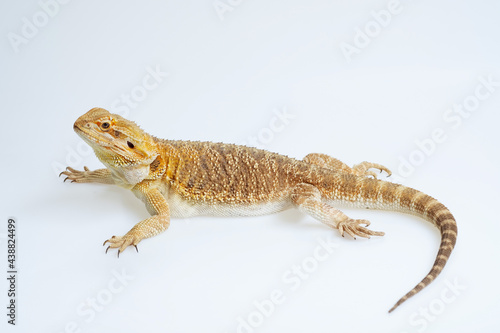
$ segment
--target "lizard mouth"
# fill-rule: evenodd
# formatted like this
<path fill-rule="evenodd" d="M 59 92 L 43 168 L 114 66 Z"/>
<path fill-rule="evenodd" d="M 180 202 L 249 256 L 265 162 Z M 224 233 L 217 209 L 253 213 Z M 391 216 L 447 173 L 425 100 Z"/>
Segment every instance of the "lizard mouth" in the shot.
<path fill-rule="evenodd" d="M 86 141 L 90 141 L 88 140 L 95 141 L 91 139 L 91 137 L 90 133 L 87 132 L 82 129 L 75 123 L 73 127 L 74 130 L 77 134 L 79 136 Z"/>

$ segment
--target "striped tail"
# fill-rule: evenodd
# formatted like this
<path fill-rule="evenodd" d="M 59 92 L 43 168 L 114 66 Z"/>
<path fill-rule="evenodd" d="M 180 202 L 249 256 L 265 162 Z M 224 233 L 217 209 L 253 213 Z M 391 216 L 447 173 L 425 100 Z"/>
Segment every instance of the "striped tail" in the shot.
<path fill-rule="evenodd" d="M 432 197 L 411 188 L 405 187 L 401 193 L 401 197 L 398 203 L 402 206 L 403 210 L 408 208 L 408 212 L 419 216 L 434 224 L 440 230 L 441 236 L 441 241 L 438 253 L 431 269 L 427 275 L 416 286 L 400 299 L 395 304 L 389 311 L 391 312 L 408 299 L 419 292 L 428 285 L 440 274 L 447 262 L 455 245 L 457 237 L 457 225 L 454 217 L 448 209 L 441 203 Z M 403 185 L 395 185 L 398 187 Z"/>
<path fill-rule="evenodd" d="M 331 174 L 332 183 L 326 186 L 319 186 L 326 198 L 338 203 L 343 203 L 351 206 L 385 210 L 398 211 L 418 216 L 432 223 L 441 231 L 441 241 L 438 253 L 431 270 L 418 284 L 398 301 L 389 311 L 390 313 L 409 298 L 415 295 L 428 285 L 440 274 L 449 258 L 456 242 L 457 234 L 457 225 L 453 216 L 447 208 L 434 198 L 414 189 L 398 184 L 364 177 L 360 177 L 345 173 Z"/>

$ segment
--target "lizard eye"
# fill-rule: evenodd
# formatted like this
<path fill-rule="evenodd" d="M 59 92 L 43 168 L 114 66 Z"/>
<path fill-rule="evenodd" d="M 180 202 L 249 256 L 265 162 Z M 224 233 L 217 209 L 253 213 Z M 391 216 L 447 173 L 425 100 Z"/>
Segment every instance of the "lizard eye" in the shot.
<path fill-rule="evenodd" d="M 101 128 L 105 129 L 109 129 L 110 125 L 109 122 L 104 122 L 101 124 Z"/>
<path fill-rule="evenodd" d="M 127 141 L 127 144 L 129 148 L 134 148 L 135 147 L 134 144 L 129 141 Z"/>

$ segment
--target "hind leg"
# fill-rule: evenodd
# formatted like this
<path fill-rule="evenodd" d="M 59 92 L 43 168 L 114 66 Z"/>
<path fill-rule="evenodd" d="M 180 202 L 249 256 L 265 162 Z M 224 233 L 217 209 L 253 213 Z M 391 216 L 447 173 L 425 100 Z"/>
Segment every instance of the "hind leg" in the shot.
<path fill-rule="evenodd" d="M 381 171 L 379 172 L 385 171 L 389 176 L 392 174 L 390 170 L 384 166 L 376 163 L 371 163 L 365 161 L 355 165 L 351 168 L 346 164 L 341 161 L 330 156 L 325 154 L 315 153 L 311 153 L 306 156 L 303 161 L 340 172 L 348 173 L 353 174 L 359 176 L 372 176 L 373 178 L 377 178 L 375 171 L 370 171 L 370 169 L 376 169 Z"/>
<path fill-rule="evenodd" d="M 357 236 L 366 238 L 370 238 L 370 236 L 384 236 L 383 232 L 372 231 L 366 228 L 371 223 L 366 220 L 359 220 L 351 219 L 339 210 L 334 208 L 323 202 L 320 191 L 313 185 L 305 183 L 300 183 L 293 188 L 291 195 L 292 203 L 301 211 L 311 216 L 330 227 L 338 229 L 341 235 L 344 236 L 344 231 L 354 238 Z"/>

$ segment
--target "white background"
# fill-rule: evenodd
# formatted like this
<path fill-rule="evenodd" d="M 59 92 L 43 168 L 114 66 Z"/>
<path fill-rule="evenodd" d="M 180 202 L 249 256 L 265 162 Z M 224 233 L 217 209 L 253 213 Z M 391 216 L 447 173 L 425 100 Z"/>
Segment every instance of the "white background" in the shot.
<path fill-rule="evenodd" d="M 222 0 L 231 10 L 217 12 L 213 0 L 157 1 L 75 1 L 49 7 L 50 18 L 36 0 L 1 3 L 1 160 L 2 189 L 0 238 L 2 271 L 6 272 L 6 218 L 16 217 L 18 238 L 17 326 L 6 324 L 7 280 L 0 278 L 1 332 L 237 332 L 240 317 L 255 327 L 239 328 L 239 332 L 492 332 L 498 328 L 500 312 L 498 218 L 500 160 L 499 156 L 500 56 L 500 3 L 493 1 L 401 1 L 382 28 L 372 15 L 388 8 L 389 1 L 307 1 Z M 382 163 L 394 171 L 396 180 L 435 196 L 451 209 L 460 225 L 457 246 L 446 268 L 434 283 L 389 315 L 386 311 L 427 273 L 433 262 L 439 243 L 439 233 L 430 225 L 415 217 L 389 212 L 348 210 L 348 216 L 372 220 L 371 229 L 386 231 L 385 237 L 354 241 L 293 210 L 267 217 L 218 219 L 202 217 L 172 221 L 169 231 L 139 244 L 139 254 L 129 247 L 118 260 L 114 251 L 105 255 L 102 242 L 114 234 L 121 235 L 148 215 L 142 203 L 124 189 L 101 185 L 64 183 L 56 174 L 65 166 L 98 168 L 102 167 L 72 130 L 74 120 L 95 105 L 121 111 L 156 137 L 245 143 L 257 136 L 259 147 L 300 158 L 311 152 L 327 153 L 353 165 L 364 160 Z M 497 83 L 466 117 L 449 113 L 454 104 L 474 103 L 476 88 L 483 92 L 479 78 Z M 283 293 L 282 301 L 265 317 L 255 308 L 277 290 Z M 292 267 L 305 264 L 310 273 L 294 291 L 289 280 Z M 337 246 L 321 263 L 313 257 L 321 239 Z M 164 72 L 153 89 L 148 70 Z M 413 157 L 414 169 L 402 177 L 403 163 Z M 359 50 L 347 58 L 341 48 L 344 42 Z M 441 129 L 441 143 L 428 144 L 434 130 Z M 292 115 L 286 122 L 275 119 L 277 111 Z M 415 142 L 428 142 L 426 156 Z M 365 28 L 372 29 L 367 41 L 360 36 Z M 121 283 L 115 276 L 123 272 L 130 278 Z M 38 32 L 26 27 L 36 20 Z M 125 95 L 131 96 L 132 108 L 124 102 Z M 145 78 L 151 90 L 141 88 Z M 453 291 L 448 285 L 458 284 L 460 289 Z"/>

